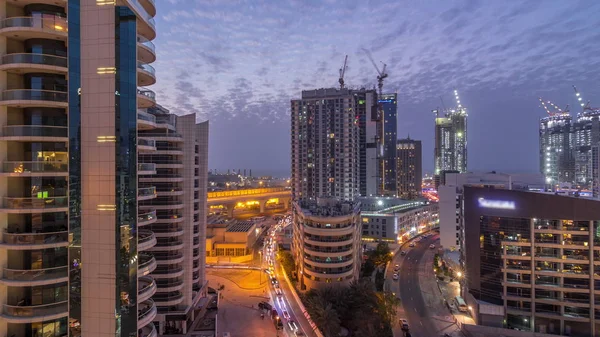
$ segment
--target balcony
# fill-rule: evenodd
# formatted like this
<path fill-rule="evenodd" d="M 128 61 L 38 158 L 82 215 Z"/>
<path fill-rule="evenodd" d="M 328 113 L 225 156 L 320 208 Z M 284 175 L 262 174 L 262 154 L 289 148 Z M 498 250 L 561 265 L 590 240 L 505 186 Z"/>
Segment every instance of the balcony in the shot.
<path fill-rule="evenodd" d="M 162 226 L 158 227 L 157 226 L 153 226 L 152 230 L 155 234 L 156 237 L 173 237 L 180 236 L 184 234 L 184 230 L 182 228 L 176 227 L 166 227 Z"/>
<path fill-rule="evenodd" d="M 37 213 L 60 212 L 68 212 L 68 197 L 64 196 L 59 197 L 37 198 L 4 197 L 2 208 L 0 208 L 0 212 L 9 213 Z"/>
<path fill-rule="evenodd" d="M 138 334 L 139 337 L 157 337 L 158 335 L 155 327 L 153 323 L 151 323 L 139 329 Z"/>
<path fill-rule="evenodd" d="M 140 133 L 139 136 L 142 137 L 152 139 L 156 141 L 163 141 L 176 142 L 180 143 L 183 142 L 183 138 L 180 134 L 173 132 L 156 132 L 156 130 L 151 130 L 153 131 Z M 157 128 L 169 127 L 176 128 L 176 126 L 172 124 L 166 123 L 161 123 L 161 118 L 156 118 Z"/>
<path fill-rule="evenodd" d="M 138 88 L 137 90 L 138 106 L 140 108 L 147 108 L 152 107 L 156 105 L 156 100 L 155 93 L 151 90 L 143 88 Z"/>
<path fill-rule="evenodd" d="M 30 323 L 55 320 L 64 317 L 68 316 L 68 301 L 63 301 L 61 302 L 43 305 L 29 306 L 20 306 L 4 304 L 3 308 L 2 317 L 7 323 Z"/>
<path fill-rule="evenodd" d="M 43 73 L 66 74 L 68 70 L 67 65 L 67 58 L 60 56 L 43 54 L 27 53 L 15 53 L 11 54 L 7 54 L 1 57 L 0 69 L 12 73 L 20 74 L 33 73 Z"/>
<path fill-rule="evenodd" d="M 150 250 L 155 252 L 158 251 L 170 251 L 179 250 L 183 249 L 184 245 L 184 243 L 183 242 L 178 240 L 179 239 L 171 239 L 167 240 L 157 240 L 157 242 L 155 246 L 150 249 Z"/>
<path fill-rule="evenodd" d="M 184 284 L 182 280 L 163 279 L 158 281 L 157 282 L 158 291 L 161 292 L 168 292 L 177 291 L 183 289 Z"/>
<path fill-rule="evenodd" d="M 9 141 L 41 142 L 68 142 L 68 128 L 66 127 L 49 126 L 29 125 L 11 125 L 9 126 L 4 126 L 0 135 L 0 140 Z"/>
<path fill-rule="evenodd" d="M 148 200 L 153 199 L 157 197 L 156 187 L 152 186 L 153 187 L 146 187 L 138 188 L 138 201 Z"/>
<path fill-rule="evenodd" d="M 64 247 L 68 246 L 68 231 L 44 233 L 9 233 L 5 231 L 2 235 L 2 241 L 0 244 L 0 248 L 15 250 L 27 250 L 42 249 Z"/>
<path fill-rule="evenodd" d="M 156 312 L 156 307 L 153 301 L 150 298 L 149 300 L 143 301 L 138 304 L 138 329 L 142 329 L 145 326 L 152 323 L 152 322 L 156 316 L 157 310 Z"/>
<path fill-rule="evenodd" d="M 2 169 L 0 175 L 4 175 L 13 177 L 26 176 L 68 176 L 68 165 L 66 162 L 50 161 L 10 161 L 8 162 L 3 162 Z"/>
<path fill-rule="evenodd" d="M 329 270 L 329 271 L 324 270 L 318 271 L 314 269 L 306 267 L 304 268 L 304 272 L 314 277 L 319 277 L 324 281 L 329 278 L 329 279 L 344 278 L 353 274 L 354 270 L 353 266 L 349 266 L 344 268 L 340 271 Z"/>
<path fill-rule="evenodd" d="M 63 91 L 56 91 L 32 89 L 14 89 L 12 90 L 6 90 L 2 92 L 2 96 L 0 101 L 0 105 L 5 106 L 10 106 L 19 108 L 30 107 L 45 107 L 68 108 L 68 93 Z"/>
<path fill-rule="evenodd" d="M 183 295 L 178 291 L 174 291 L 176 292 L 166 293 L 157 293 L 153 298 L 157 306 L 162 307 L 164 307 L 176 305 L 180 304 L 183 300 Z"/>
<path fill-rule="evenodd" d="M 156 245 L 156 238 L 151 230 L 141 229 L 138 232 L 138 251 L 144 251 L 148 250 L 154 246 Z"/>
<path fill-rule="evenodd" d="M 137 301 L 142 302 L 146 300 L 151 298 L 156 292 L 157 286 L 154 280 L 149 276 L 143 276 L 138 279 L 138 296 Z"/>
<path fill-rule="evenodd" d="M 137 79 L 138 85 L 142 86 L 146 86 L 155 84 L 156 82 L 156 78 L 155 69 L 151 66 L 147 64 L 139 62 L 137 64 Z"/>
<path fill-rule="evenodd" d="M 138 145 L 137 147 L 140 152 L 152 152 L 156 151 L 156 145 L 154 140 L 148 140 L 146 139 L 138 138 L 138 142 L 137 140 Z"/>
<path fill-rule="evenodd" d="M 184 206 L 183 201 L 175 200 L 171 200 L 167 201 L 163 200 L 155 200 L 150 203 L 144 203 L 137 206 L 141 209 L 147 209 L 151 208 L 157 210 L 173 210 L 182 209 Z"/>
<path fill-rule="evenodd" d="M 9 286 L 39 286 L 68 281 L 68 267 L 64 266 L 65 267 L 60 267 L 41 269 L 37 269 L 21 270 L 4 268 L 2 278 L 0 278 L 0 283 Z"/>
<path fill-rule="evenodd" d="M 335 228 L 321 227 L 321 228 L 310 226 L 305 224 L 303 227 L 304 228 L 304 232 L 310 234 L 320 236 L 334 236 L 349 235 L 353 234 L 356 229 L 356 227 L 352 225 L 347 226 L 340 228 Z"/>
<path fill-rule="evenodd" d="M 313 255 L 325 257 L 336 257 L 340 255 L 342 253 L 348 253 L 352 252 L 353 248 L 352 247 L 336 249 L 331 249 L 331 250 L 316 248 L 315 247 L 311 248 L 305 246 L 304 248 L 305 252 L 311 255 Z"/>
<path fill-rule="evenodd" d="M 142 253 L 138 254 L 139 259 L 138 262 L 138 277 L 145 276 L 153 272 L 156 268 L 156 261 L 153 256 L 148 254 L 147 254 Z"/>
<path fill-rule="evenodd" d="M 325 268 L 335 268 L 351 266 L 353 263 L 353 259 L 351 258 L 344 259 L 340 260 L 336 259 L 330 259 L 330 261 L 319 260 L 317 261 L 314 259 L 308 258 L 304 258 L 304 263 L 310 265 L 314 267 Z"/>
<path fill-rule="evenodd" d="M 158 173 L 154 175 L 149 177 L 145 177 L 139 178 L 141 183 L 142 182 L 150 183 L 163 182 L 183 182 L 184 178 L 179 174 L 160 174 Z"/>
<path fill-rule="evenodd" d="M 176 278 L 181 276 L 185 273 L 184 272 L 183 268 L 179 267 L 174 267 L 176 268 L 158 268 L 152 273 L 152 277 L 155 279 L 169 279 Z M 159 284 L 159 288 L 158 291 L 160 291 L 160 286 Z M 160 284 L 160 281 L 156 281 L 159 283 Z"/>
<path fill-rule="evenodd" d="M 144 226 L 149 225 L 156 222 L 157 220 L 156 210 L 153 210 L 145 213 L 138 214 L 137 223 L 138 226 Z"/>
<path fill-rule="evenodd" d="M 154 62 L 156 59 L 155 45 L 149 40 L 142 36 L 137 35 L 137 46 L 138 60 L 144 63 L 148 64 Z"/>
<path fill-rule="evenodd" d="M 170 189 L 165 189 L 157 190 L 157 195 L 160 196 L 179 196 L 184 194 L 184 192 L 182 188 L 172 188 Z"/>
<path fill-rule="evenodd" d="M 21 41 L 37 38 L 46 39 L 66 41 L 68 36 L 68 26 L 66 17 L 46 14 L 41 17 L 12 17 L 4 19 L 0 23 L 0 35 Z"/>
<path fill-rule="evenodd" d="M 304 242 L 308 244 L 324 247 L 333 247 L 351 245 L 354 241 L 352 237 L 349 237 L 333 239 L 318 238 L 318 239 L 314 237 L 308 238 L 310 237 L 304 237 Z"/>
<path fill-rule="evenodd" d="M 157 128 L 156 120 L 154 115 L 148 113 L 142 110 L 138 109 L 137 114 L 137 120 L 138 130 L 142 131 L 145 130 L 151 130 Z"/>
<path fill-rule="evenodd" d="M 143 7 L 139 0 L 125 0 L 126 4 L 133 10 L 138 18 L 137 22 L 137 26 L 138 34 L 150 40 L 156 39 L 156 34 L 155 21 L 151 15 L 146 10 L 144 6 Z M 145 2 L 148 0 L 140 0 Z"/>
<path fill-rule="evenodd" d="M 171 254 L 166 254 L 158 252 L 155 252 L 154 255 L 158 265 L 164 265 L 175 264 L 183 262 L 184 259 L 183 254 L 179 253 Z"/>
<path fill-rule="evenodd" d="M 152 163 L 138 163 L 138 175 L 152 175 L 156 174 L 156 164 Z"/>
<path fill-rule="evenodd" d="M 155 0 L 140 0 L 140 2 L 141 4 L 150 16 L 154 17 L 156 14 Z"/>

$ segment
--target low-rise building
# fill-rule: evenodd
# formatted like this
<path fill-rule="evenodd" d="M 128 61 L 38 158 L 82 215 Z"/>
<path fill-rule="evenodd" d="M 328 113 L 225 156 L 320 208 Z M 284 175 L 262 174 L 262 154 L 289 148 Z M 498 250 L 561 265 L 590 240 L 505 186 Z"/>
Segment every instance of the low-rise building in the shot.
<path fill-rule="evenodd" d="M 208 258 L 223 257 L 236 257 L 251 256 L 253 253 L 253 247 L 259 235 L 263 229 L 259 224 L 253 221 L 244 221 L 230 220 L 219 217 L 211 219 L 213 221 L 207 225 L 207 231 L 206 246 Z"/>
<path fill-rule="evenodd" d="M 425 199 L 411 200 L 407 200 L 390 197 L 362 197 L 357 199 L 361 202 L 362 241 L 367 242 L 382 242 L 399 243 L 404 242 L 413 236 L 437 226 L 438 220 L 438 207 L 437 203 L 432 203 Z"/>
<path fill-rule="evenodd" d="M 600 332 L 600 277 L 600 234 L 600 200 L 530 191 L 465 186 L 462 201 L 464 216 L 463 266 L 464 270 L 463 293 L 475 322 L 481 325 L 510 328 L 533 332 L 569 336 L 598 336 Z"/>

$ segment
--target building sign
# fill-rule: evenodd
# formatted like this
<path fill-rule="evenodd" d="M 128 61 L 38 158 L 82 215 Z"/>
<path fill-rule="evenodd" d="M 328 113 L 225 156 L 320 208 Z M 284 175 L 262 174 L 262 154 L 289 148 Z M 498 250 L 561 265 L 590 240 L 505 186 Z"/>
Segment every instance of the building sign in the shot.
<path fill-rule="evenodd" d="M 490 200 L 482 198 L 478 198 L 479 206 L 485 208 L 506 209 L 513 210 L 516 208 L 515 203 L 514 201 L 496 200 Z"/>

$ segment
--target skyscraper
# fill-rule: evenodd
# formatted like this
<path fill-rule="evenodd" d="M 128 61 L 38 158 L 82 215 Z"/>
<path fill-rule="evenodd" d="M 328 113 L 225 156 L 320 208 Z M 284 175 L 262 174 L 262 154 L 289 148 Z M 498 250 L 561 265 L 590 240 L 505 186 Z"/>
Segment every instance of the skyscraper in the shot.
<path fill-rule="evenodd" d="M 572 134 L 571 130 L 572 124 L 572 117 L 566 112 L 554 113 L 540 119 L 539 136 L 540 148 L 539 159 L 541 172 L 545 177 L 547 187 L 553 188 L 565 183 L 572 185 L 575 181 L 575 165 L 573 157 L 572 144 Z"/>
<path fill-rule="evenodd" d="M 397 184 L 397 189 L 396 187 L 398 197 L 405 199 L 413 199 L 421 196 L 422 170 L 422 150 L 421 141 L 408 138 L 397 140 L 397 161 L 396 168 L 397 176 L 396 180 Z"/>
<path fill-rule="evenodd" d="M 377 114 L 376 97 L 374 91 L 356 91 L 345 89 L 319 89 L 302 92 L 302 99 L 291 101 L 291 150 L 293 213 L 294 235 L 291 249 L 297 261 L 297 274 L 300 280 L 300 287 L 304 289 L 323 287 L 338 284 L 348 284 L 357 278 L 361 262 L 361 238 L 360 203 L 355 202 L 361 183 L 360 177 L 377 169 L 375 157 L 370 166 L 364 167 L 359 153 L 369 153 L 369 151 L 360 151 L 359 144 L 372 144 L 371 139 L 375 136 L 373 116 Z"/>
<path fill-rule="evenodd" d="M 0 199 L 0 227 L 3 231 L 0 258 L 5 268 L 0 280 L 0 292 L 4 309 L 0 319 L 0 336 L 156 336 L 157 312 L 171 314 L 176 307 L 178 316 L 168 317 L 176 323 L 187 320 L 202 292 L 204 251 L 201 243 L 204 206 L 206 177 L 206 123 L 196 127 L 193 117 L 181 117 L 191 130 L 157 122 L 147 110 L 155 105 L 154 92 L 141 87 L 156 83 L 154 69 L 148 64 L 157 59 L 152 41 L 156 35 L 154 20 L 156 9 L 152 0 L 105 1 L 101 0 L 35 1 L 0 1 L 3 20 L 0 30 L 2 53 L 0 115 Z M 169 219 L 161 220 L 161 212 L 185 211 Z M 197 186 L 198 195 L 190 189 L 177 190 L 174 184 Z M 198 166 L 179 163 L 175 157 L 190 161 L 199 159 Z M 163 134 L 164 138 L 145 132 L 150 126 Z M 172 262 L 173 254 L 179 253 L 184 262 Z M 171 162 L 161 162 L 163 155 L 174 156 Z M 152 161 L 143 161 L 154 150 Z M 172 133 L 167 130 L 180 133 L 182 140 Z M 151 181 L 150 175 L 164 180 Z M 179 227 L 185 236 L 180 238 Z"/>
<path fill-rule="evenodd" d="M 396 92 L 391 94 L 384 94 L 379 100 L 379 104 L 381 104 L 383 109 L 383 132 L 382 153 L 380 162 L 383 191 L 378 194 L 391 195 L 396 195 L 396 152 L 397 130 L 397 96 Z"/>
<path fill-rule="evenodd" d="M 439 110 L 433 110 L 436 114 L 435 125 L 435 147 L 434 151 L 435 165 L 435 175 L 438 176 L 445 171 L 456 171 L 462 173 L 467 171 L 467 115 L 466 108 L 462 107 L 459 100 L 459 106 L 455 109 L 447 110 L 442 118 L 439 115 Z"/>
<path fill-rule="evenodd" d="M 593 176 L 592 167 L 592 146 L 600 142 L 600 110 L 594 109 L 587 109 L 577 114 L 576 120 L 572 127 L 572 139 L 571 141 L 574 160 L 574 185 L 579 188 L 584 189 L 591 188 Z"/>

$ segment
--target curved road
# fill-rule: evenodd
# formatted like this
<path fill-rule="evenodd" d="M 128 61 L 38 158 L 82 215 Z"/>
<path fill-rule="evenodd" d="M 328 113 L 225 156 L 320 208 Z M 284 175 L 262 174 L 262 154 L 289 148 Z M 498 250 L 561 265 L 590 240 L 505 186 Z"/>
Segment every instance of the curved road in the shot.
<path fill-rule="evenodd" d="M 410 249 L 407 243 L 401 248 L 407 252 L 403 257 L 399 252 L 395 257 L 390 265 L 386 279 L 388 289 L 397 294 L 401 301 L 400 307 L 395 320 L 404 319 L 408 321 L 411 337 L 430 337 L 443 336 L 444 332 L 451 332 L 457 328 L 450 319 L 446 320 L 444 316 L 450 314 L 443 305 L 439 292 L 436 288 L 432 265 L 433 253 L 425 254 L 430 250 L 429 246 L 433 243 L 439 248 L 439 234 L 431 231 L 432 235 L 419 241 L 415 240 L 416 246 Z M 393 281 L 392 276 L 395 263 L 400 266 L 399 281 Z M 397 322 L 394 326 L 394 337 L 400 337 L 405 336 Z M 423 295 L 423 291 L 429 291 L 427 301 Z"/>

